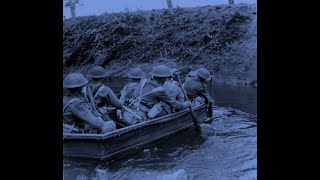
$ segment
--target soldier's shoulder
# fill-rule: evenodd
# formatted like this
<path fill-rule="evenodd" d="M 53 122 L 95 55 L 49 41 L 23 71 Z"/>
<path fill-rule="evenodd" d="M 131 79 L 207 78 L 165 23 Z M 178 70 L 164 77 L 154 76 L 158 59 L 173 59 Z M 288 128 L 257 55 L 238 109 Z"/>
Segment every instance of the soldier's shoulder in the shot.
<path fill-rule="evenodd" d="M 135 82 L 130 82 L 124 87 L 129 88 L 133 88 L 137 86 L 139 84 Z"/>
<path fill-rule="evenodd" d="M 63 103 L 66 103 L 80 101 L 84 101 L 83 98 L 79 97 L 71 96 L 64 96 L 63 99 Z"/>
<path fill-rule="evenodd" d="M 162 93 L 167 92 L 165 87 L 163 86 L 159 86 L 153 89 L 157 91 L 155 92 L 161 92 Z"/>
<path fill-rule="evenodd" d="M 72 103 L 73 104 L 79 104 L 86 103 L 84 99 L 85 98 L 79 97 L 75 97 L 77 98 L 74 98 L 70 100 Z"/>
<path fill-rule="evenodd" d="M 70 107 L 72 109 L 79 109 L 79 108 L 81 109 L 86 106 L 86 103 L 83 98 L 75 97 L 73 98 L 67 100 L 69 101 L 64 101 L 64 105 L 65 107 L 68 103 L 68 107 Z"/>
<path fill-rule="evenodd" d="M 195 84 L 194 83 L 195 79 L 194 79 L 190 77 L 191 78 L 187 78 L 184 84 L 187 85 Z"/>
<path fill-rule="evenodd" d="M 87 108 L 87 104 L 83 99 L 79 98 L 78 99 L 71 103 L 70 106 L 71 107 L 77 109 L 83 109 Z"/>
<path fill-rule="evenodd" d="M 176 86 L 180 86 L 180 85 L 177 81 L 173 81 L 173 82 Z"/>

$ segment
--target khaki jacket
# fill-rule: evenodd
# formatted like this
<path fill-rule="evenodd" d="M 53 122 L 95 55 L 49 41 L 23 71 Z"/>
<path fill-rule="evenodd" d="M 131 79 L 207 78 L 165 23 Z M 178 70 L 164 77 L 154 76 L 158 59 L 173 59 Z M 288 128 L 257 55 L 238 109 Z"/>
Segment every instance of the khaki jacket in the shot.
<path fill-rule="evenodd" d="M 113 90 L 106 86 L 99 83 L 97 84 L 92 84 L 87 86 L 86 88 L 92 88 L 92 95 L 95 103 L 98 108 L 104 106 L 108 106 L 110 105 L 119 109 L 123 106 L 123 103 L 118 99 L 113 91 Z M 89 97 L 88 90 L 85 90 L 85 93 L 87 97 L 87 99 L 91 99 Z"/>
<path fill-rule="evenodd" d="M 87 104 L 81 96 L 74 96 L 68 94 L 64 96 L 63 101 L 63 106 L 64 108 L 63 113 L 63 117 L 64 123 L 69 124 L 74 124 L 80 129 L 84 129 L 85 125 L 86 124 L 93 128 L 100 128 L 102 127 L 104 122 L 102 118 L 101 117 L 97 117 L 93 115 Z M 70 103 L 71 99 L 73 101 Z"/>
<path fill-rule="evenodd" d="M 160 88 L 158 91 L 154 92 L 142 97 L 141 99 L 141 103 L 149 108 L 151 108 L 157 103 L 161 101 L 165 102 L 173 108 L 179 109 L 183 109 L 187 107 L 183 104 L 183 103 L 176 100 L 168 94 L 168 92 L 164 89 L 162 85 L 153 80 L 147 80 L 143 89 L 142 94 L 142 95 L 147 93 L 151 91 L 151 90 L 155 88 L 160 87 Z M 138 98 L 140 94 L 140 92 L 141 86 L 139 86 L 134 90 L 133 95 L 134 96 Z"/>
<path fill-rule="evenodd" d="M 127 101 L 133 97 L 133 92 L 135 89 L 139 84 L 140 83 L 129 82 L 129 83 L 125 85 L 123 89 L 122 88 L 121 93 L 120 102 L 129 102 Z"/>
<path fill-rule="evenodd" d="M 191 102 L 194 98 L 195 98 L 199 96 L 205 98 L 208 103 L 208 99 L 212 100 L 207 90 L 207 86 L 204 84 L 200 82 L 193 78 L 188 78 L 184 84 L 183 83 L 183 87 L 185 90 L 186 94 Z"/>
<path fill-rule="evenodd" d="M 186 101 L 184 99 L 184 97 L 183 93 L 180 87 L 176 81 L 171 80 L 167 80 L 164 84 L 163 86 L 164 88 L 168 93 L 168 94 L 176 100 L 180 102 Z"/>

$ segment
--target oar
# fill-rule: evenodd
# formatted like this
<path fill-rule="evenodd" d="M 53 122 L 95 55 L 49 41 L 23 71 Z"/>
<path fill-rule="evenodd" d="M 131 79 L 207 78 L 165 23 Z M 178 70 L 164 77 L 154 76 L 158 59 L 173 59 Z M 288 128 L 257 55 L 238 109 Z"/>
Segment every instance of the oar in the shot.
<path fill-rule="evenodd" d="M 210 70 L 211 78 L 210 76 L 210 80 L 209 91 L 211 99 L 212 97 L 212 90 L 213 86 L 212 88 L 213 84 L 212 86 L 213 79 L 213 75 L 211 74 L 213 74 L 212 70 Z M 211 119 L 213 115 L 213 110 L 212 109 L 213 103 L 209 103 L 208 110 L 208 115 L 210 118 Z"/>
<path fill-rule="evenodd" d="M 191 108 L 193 107 L 189 107 L 190 112 L 192 117 L 195 128 L 196 131 L 201 132 L 201 129 L 198 118 L 195 113 L 193 109 Z M 189 101 L 184 89 L 182 86 L 181 80 L 179 74 L 177 74 L 177 79 L 178 77 L 179 84 L 182 90 L 184 96 L 187 101 Z"/>

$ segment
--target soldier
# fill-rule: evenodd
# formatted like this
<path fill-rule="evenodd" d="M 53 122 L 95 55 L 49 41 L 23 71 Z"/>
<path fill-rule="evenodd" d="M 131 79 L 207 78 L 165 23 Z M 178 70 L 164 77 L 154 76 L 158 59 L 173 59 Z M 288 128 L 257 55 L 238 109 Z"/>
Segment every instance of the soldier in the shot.
<path fill-rule="evenodd" d="M 130 82 L 126 84 L 122 90 L 121 89 L 121 94 L 120 101 L 125 104 L 128 104 L 130 99 L 133 98 L 132 94 L 134 90 L 140 82 L 140 80 L 144 77 L 144 73 L 142 69 L 140 68 L 131 68 L 127 74 L 127 75 L 130 79 Z"/>
<path fill-rule="evenodd" d="M 107 73 L 103 67 L 99 66 L 95 66 L 89 71 L 88 75 L 91 79 L 89 84 L 88 85 L 84 90 L 84 92 L 92 108 L 96 114 L 101 114 L 105 119 L 109 118 L 108 114 L 114 114 L 115 117 L 115 109 L 122 109 L 124 104 L 124 103 L 119 100 L 116 96 L 112 89 L 104 85 L 103 85 L 101 81 L 106 77 Z M 114 107 L 110 107 L 110 105 L 112 106 Z"/>
<path fill-rule="evenodd" d="M 126 84 L 119 94 L 121 94 L 120 98 L 120 102 L 124 103 L 127 107 L 129 105 L 132 100 L 136 98 L 136 97 L 133 96 L 133 92 L 134 90 L 139 84 L 144 76 L 144 73 L 142 69 L 140 68 L 131 68 L 127 74 L 127 76 L 130 78 L 130 82 Z M 128 119 L 133 118 L 132 114 L 131 114 L 122 110 L 118 109 L 117 112 L 117 118 L 122 122 L 126 124 L 127 125 L 134 124 L 138 121 L 131 121 Z M 130 116 L 124 118 L 123 115 L 128 116 Z M 126 119 L 128 120 L 124 120 L 125 119 Z"/>
<path fill-rule="evenodd" d="M 174 67 L 171 71 L 172 76 L 169 77 L 166 81 L 163 86 L 164 88 L 168 93 L 168 94 L 176 100 L 180 102 L 183 102 L 184 100 L 184 96 L 180 86 L 178 82 L 174 80 L 175 76 L 179 73 L 179 70 L 175 68 Z"/>
<path fill-rule="evenodd" d="M 134 90 L 133 95 L 138 98 L 137 106 L 139 106 L 141 110 L 147 113 L 147 118 L 153 118 L 165 115 L 171 112 L 171 107 L 179 110 L 191 107 L 191 103 L 189 101 L 185 102 L 180 102 L 171 97 L 168 93 L 163 86 L 168 77 L 172 76 L 172 74 L 169 67 L 164 65 L 159 65 L 154 67 L 150 74 L 152 75 L 152 79 L 145 80 L 143 83 Z"/>
<path fill-rule="evenodd" d="M 190 71 L 185 77 L 185 81 L 186 81 L 191 78 L 195 78 L 195 77 L 197 73 L 194 71 Z"/>
<path fill-rule="evenodd" d="M 205 101 L 210 104 L 214 103 L 213 102 L 213 101 L 207 90 L 207 88 L 205 84 L 210 76 L 210 72 L 207 69 L 203 68 L 199 68 L 193 73 L 189 73 L 193 76 L 188 77 L 183 85 L 183 87 L 185 90 L 186 94 L 188 97 L 192 102 L 194 106 L 196 106 L 204 102 Z"/>
<path fill-rule="evenodd" d="M 86 133 L 105 133 L 116 129 L 115 123 L 111 121 L 104 122 L 102 118 L 94 115 L 89 108 L 88 104 L 85 102 L 84 98 L 81 93 L 83 87 L 89 82 L 82 74 L 78 73 L 71 73 L 64 78 L 63 84 L 64 88 L 67 88 L 68 90 L 67 94 L 63 98 L 63 116 L 64 132 L 75 132 L 81 133 L 79 132 Z M 74 131 L 70 130 L 71 131 L 66 131 L 65 127 L 73 127 Z"/>

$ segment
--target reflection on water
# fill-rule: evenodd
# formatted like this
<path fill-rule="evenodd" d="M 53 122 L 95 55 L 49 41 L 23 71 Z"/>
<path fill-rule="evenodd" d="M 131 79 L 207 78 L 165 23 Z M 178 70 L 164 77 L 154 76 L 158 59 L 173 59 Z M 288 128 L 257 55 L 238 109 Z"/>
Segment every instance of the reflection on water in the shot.
<path fill-rule="evenodd" d="M 250 113 L 257 113 L 257 88 L 249 87 L 238 87 L 230 86 L 224 87 L 218 86 L 213 88 L 213 95 L 215 102 L 216 105 L 222 107 L 230 107 L 241 110 L 242 111 Z"/>
<path fill-rule="evenodd" d="M 154 146 L 114 162 L 89 162 L 64 159 L 64 180 L 79 179 L 143 179 L 148 180 L 154 179 L 158 180 L 177 179 L 181 180 L 194 179 L 257 179 L 257 130 L 256 107 L 256 88 L 226 87 L 214 87 L 213 92 L 216 106 L 219 106 L 214 109 L 214 121 L 210 124 L 201 124 L 203 134 L 198 136 L 192 128 Z M 117 93 L 123 85 L 115 83 L 112 87 Z"/>

